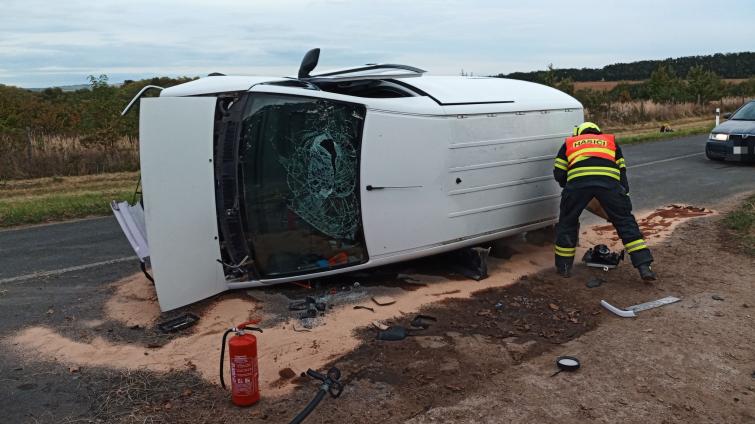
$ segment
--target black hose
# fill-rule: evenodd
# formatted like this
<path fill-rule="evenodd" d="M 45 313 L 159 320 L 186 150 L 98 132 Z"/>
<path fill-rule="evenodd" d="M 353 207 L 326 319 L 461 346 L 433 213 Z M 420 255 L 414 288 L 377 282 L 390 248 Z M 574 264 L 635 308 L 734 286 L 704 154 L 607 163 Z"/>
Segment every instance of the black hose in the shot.
<path fill-rule="evenodd" d="M 139 175 L 132 199 L 132 204 L 136 204 L 136 199 L 138 194 L 141 194 L 140 190 L 139 190 L 141 186 L 141 178 L 139 173 Z M 142 206 L 143 208 L 143 203 Z"/>
<path fill-rule="evenodd" d="M 154 280 L 153 278 L 147 271 L 145 262 L 141 261 L 140 262 L 140 267 L 146 278 L 154 284 Z"/>
<path fill-rule="evenodd" d="M 226 341 L 228 334 L 234 331 L 234 329 L 229 329 L 224 332 L 222 339 L 220 358 L 219 375 L 222 388 L 224 389 L 226 388 L 224 380 L 224 360 Z"/>
<path fill-rule="evenodd" d="M 306 406 L 289 424 L 300 424 L 317 406 L 320 403 L 327 393 L 327 391 L 323 389 L 320 389 L 315 396 Z"/>
<path fill-rule="evenodd" d="M 315 396 L 306 406 L 291 422 L 291 424 L 300 424 L 317 406 L 328 392 L 333 398 L 337 398 L 340 396 L 343 389 L 343 385 L 339 380 L 341 376 L 340 369 L 333 367 L 324 375 L 314 370 L 310 369 L 305 373 L 312 378 L 320 381 L 323 383 Z"/>

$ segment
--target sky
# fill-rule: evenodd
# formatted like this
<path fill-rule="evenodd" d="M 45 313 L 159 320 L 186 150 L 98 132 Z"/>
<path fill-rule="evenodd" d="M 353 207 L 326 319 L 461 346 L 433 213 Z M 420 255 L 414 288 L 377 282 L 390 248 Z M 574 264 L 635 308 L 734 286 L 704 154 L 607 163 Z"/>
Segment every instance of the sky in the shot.
<path fill-rule="evenodd" d="M 186 0 L 164 1 L 0 0 L 0 84 L 33 87 L 86 84 L 88 75 L 107 74 L 111 82 L 160 76 L 203 76 L 211 72 L 242 75 L 294 76 L 304 53 L 314 47 L 322 48 L 318 70 L 374 63 L 400 63 L 419 67 L 437 75 L 454 75 L 464 71 L 484 75 L 543 69 L 551 62 L 555 67 L 598 67 L 619 62 L 755 50 L 755 3 L 751 0 L 731 0 L 724 2 L 688 0 L 584 1 L 430 0 Z"/>

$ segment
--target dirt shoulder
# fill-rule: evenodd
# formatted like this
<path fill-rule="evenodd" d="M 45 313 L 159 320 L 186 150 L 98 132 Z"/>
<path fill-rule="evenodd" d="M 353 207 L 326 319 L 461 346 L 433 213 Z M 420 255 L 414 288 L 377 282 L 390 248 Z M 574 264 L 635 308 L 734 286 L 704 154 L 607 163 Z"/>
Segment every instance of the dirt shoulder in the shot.
<path fill-rule="evenodd" d="M 409 422 L 558 422 L 562 423 L 597 422 L 691 422 L 742 423 L 755 421 L 755 354 L 752 349 L 755 339 L 753 320 L 755 261 L 745 256 L 720 250 L 720 231 L 716 224 L 720 217 L 695 220 L 677 231 L 670 242 L 655 249 L 660 282 L 652 286 L 642 286 L 631 272 L 624 275 L 612 273 L 609 283 L 598 289 L 586 289 L 580 285 L 588 277 L 584 273 L 567 282 L 589 306 L 603 297 L 622 306 L 672 295 L 683 298 L 680 303 L 644 312 L 634 319 L 618 318 L 601 311 L 600 323 L 595 329 L 544 354 L 485 379 L 456 405 L 434 407 Z M 559 355 L 578 356 L 584 365 L 579 372 L 550 377 L 554 358 Z M 543 275 L 544 281 L 552 281 L 551 277 Z"/>
<path fill-rule="evenodd" d="M 423 423 L 430 422 L 488 423 L 677 422 L 745 423 L 755 421 L 755 326 L 753 321 L 755 260 L 720 248 L 725 235 L 720 226 L 721 216 L 697 218 L 678 228 L 670 239 L 654 248 L 660 280 L 651 286 L 638 281 L 634 271 L 627 264 L 607 275 L 582 268 L 570 279 L 561 279 L 549 271 L 532 276 L 512 287 L 481 292 L 468 301 L 448 302 L 425 310 L 441 317 L 441 324 L 430 328 L 425 338 L 416 338 L 390 345 L 365 338 L 362 347 L 339 361 L 342 367 L 358 375 L 351 387 L 362 415 L 350 415 L 353 420 Z M 639 318 L 618 318 L 597 306 L 602 298 L 623 307 L 672 295 L 683 299 L 679 303 L 640 313 Z M 560 355 L 577 356 L 583 368 L 574 374 L 563 373 L 552 377 L 555 358 Z M 607 279 L 599 288 L 588 289 L 585 284 L 593 276 Z M 504 310 L 496 311 L 494 305 L 502 300 Z"/>

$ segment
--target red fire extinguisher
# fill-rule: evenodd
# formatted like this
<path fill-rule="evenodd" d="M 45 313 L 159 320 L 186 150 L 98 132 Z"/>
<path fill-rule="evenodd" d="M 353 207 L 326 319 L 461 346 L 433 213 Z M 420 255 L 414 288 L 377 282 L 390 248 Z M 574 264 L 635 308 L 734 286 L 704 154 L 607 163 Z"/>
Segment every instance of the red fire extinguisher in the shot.
<path fill-rule="evenodd" d="M 257 331 L 262 333 L 262 329 L 250 326 L 258 323 L 259 319 L 242 323 L 225 331 L 222 341 L 220 360 L 220 379 L 222 387 L 226 389 L 223 372 L 226 340 L 229 333 L 236 333 L 228 342 L 231 381 L 232 401 L 235 405 L 242 406 L 252 405 L 259 401 L 260 395 L 258 380 L 259 376 L 257 350 L 257 338 L 249 331 Z"/>

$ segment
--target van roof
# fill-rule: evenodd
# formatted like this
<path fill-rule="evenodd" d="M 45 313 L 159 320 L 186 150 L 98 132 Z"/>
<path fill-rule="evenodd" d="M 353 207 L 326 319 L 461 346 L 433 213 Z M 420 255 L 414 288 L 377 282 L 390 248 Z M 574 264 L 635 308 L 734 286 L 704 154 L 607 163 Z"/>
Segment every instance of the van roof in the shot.
<path fill-rule="evenodd" d="M 582 108 L 579 102 L 567 94 L 548 86 L 519 80 L 491 77 L 435 76 L 422 75 L 410 78 L 402 78 L 396 81 L 412 90 L 430 97 L 441 106 L 475 105 L 516 103 L 518 107 L 524 107 L 528 109 L 537 109 L 546 106 Z M 266 76 L 209 76 L 164 89 L 160 96 L 190 96 L 238 92 L 249 90 L 253 85 L 274 83 L 297 82 L 295 78 L 289 78 Z M 402 99 L 396 99 L 399 103 Z"/>
<path fill-rule="evenodd" d="M 264 76 L 226 76 L 210 76 L 197 79 L 189 82 L 166 88 L 160 94 L 161 97 L 177 97 L 236 92 L 249 90 L 252 86 L 262 83 L 285 81 L 285 78 Z"/>

